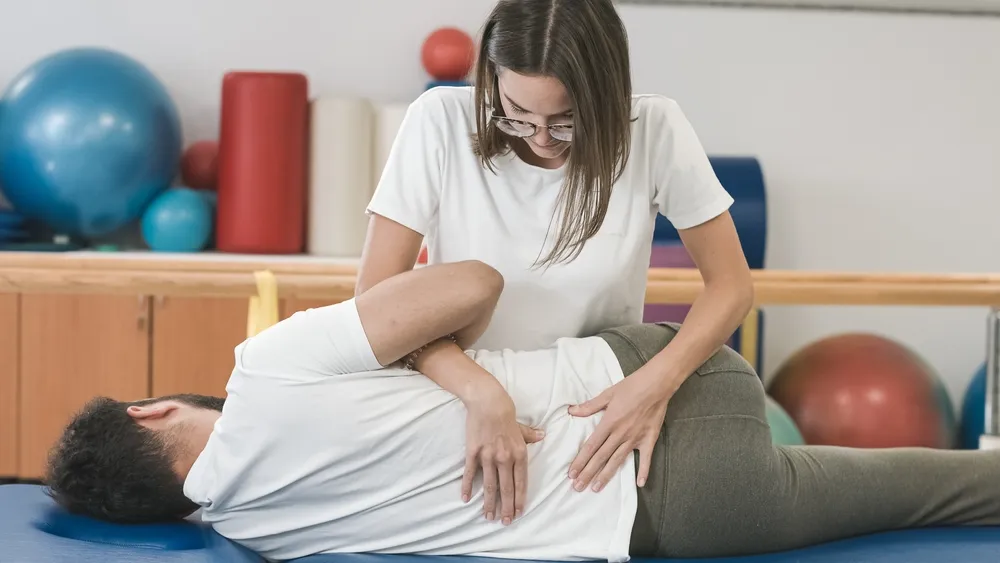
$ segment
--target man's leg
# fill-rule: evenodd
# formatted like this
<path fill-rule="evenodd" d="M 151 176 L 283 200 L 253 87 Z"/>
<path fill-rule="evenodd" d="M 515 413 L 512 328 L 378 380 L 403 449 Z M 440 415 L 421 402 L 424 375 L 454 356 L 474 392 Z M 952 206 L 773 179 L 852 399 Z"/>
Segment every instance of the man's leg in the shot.
<path fill-rule="evenodd" d="M 773 446 L 766 418 L 763 386 L 751 366 L 730 348 L 723 348 L 681 386 L 668 405 L 664 427 L 654 451 L 649 482 L 640 490 L 632 553 L 636 555 L 671 557 L 700 557 L 741 555 L 795 548 L 831 540 L 892 529 L 934 525 L 1000 525 L 1000 451 L 954 451 L 913 448 L 866 450 L 826 446 Z M 677 329 L 663 325 L 638 325 L 609 330 L 600 334 L 610 345 L 628 376 L 671 341 Z"/>

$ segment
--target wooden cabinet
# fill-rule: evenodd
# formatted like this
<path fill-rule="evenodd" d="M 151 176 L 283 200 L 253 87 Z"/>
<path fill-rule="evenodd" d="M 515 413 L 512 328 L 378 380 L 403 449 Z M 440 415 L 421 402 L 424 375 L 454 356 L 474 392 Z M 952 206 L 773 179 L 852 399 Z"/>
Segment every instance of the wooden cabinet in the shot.
<path fill-rule="evenodd" d="M 67 294 L 70 282 L 51 293 L 0 293 L 0 478 L 42 479 L 49 451 L 72 416 L 91 399 L 101 395 L 124 401 L 184 393 L 223 396 L 234 365 L 234 348 L 246 338 L 248 303 L 247 297 L 226 298 L 130 295 L 94 293 Z M 4 257 L 6 267 L 73 271 L 80 279 L 99 277 L 109 271 L 108 284 L 129 282 L 129 276 L 160 269 L 166 271 L 202 271 L 200 261 L 177 265 L 167 262 L 151 269 L 149 262 L 122 257 L 113 269 L 101 258 L 86 266 L 90 259 L 50 255 L 30 256 L 18 254 Z M 286 318 L 297 311 L 330 304 L 329 300 L 282 300 L 280 318 Z M 205 271 L 254 271 L 258 266 L 209 265 Z M 41 285 L 52 284 L 52 275 L 39 277 Z M 89 270 L 86 277 L 79 270 Z"/>
<path fill-rule="evenodd" d="M 152 361 L 152 397 L 184 393 L 191 393 L 221 397 L 225 395 L 225 387 L 234 366 L 234 348 L 246 338 L 248 302 L 243 298 L 192 298 L 167 297 L 153 299 Z"/>
<path fill-rule="evenodd" d="M 19 417 L 18 392 L 19 348 L 19 294 L 0 294 L 0 479 L 16 477 L 18 471 Z"/>
<path fill-rule="evenodd" d="M 185 393 L 224 396 L 226 385 L 234 366 L 234 348 L 246 338 L 248 303 L 246 298 L 192 298 L 169 297 L 153 299 L 151 350 L 152 355 L 151 380 L 151 397 Z M 280 316 L 286 318 L 297 311 L 329 304 L 326 300 L 282 300 Z"/>
<path fill-rule="evenodd" d="M 149 299 L 137 296 L 22 294 L 20 298 L 20 404 L 19 477 L 26 479 L 42 478 L 48 451 L 58 438 L 69 418 L 94 396 L 103 395 L 119 400 L 134 400 L 149 397 Z"/>

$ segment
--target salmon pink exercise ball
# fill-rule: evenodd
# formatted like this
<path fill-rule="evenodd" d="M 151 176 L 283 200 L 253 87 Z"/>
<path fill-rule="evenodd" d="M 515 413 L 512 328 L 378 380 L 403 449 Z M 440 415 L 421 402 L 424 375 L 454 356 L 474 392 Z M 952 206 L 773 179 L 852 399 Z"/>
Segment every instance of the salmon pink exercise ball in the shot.
<path fill-rule="evenodd" d="M 467 77 L 473 67 L 475 56 L 474 44 L 472 38 L 462 30 L 450 27 L 438 29 L 428 36 L 423 45 L 421 55 L 423 65 L 426 71 L 438 81 L 458 81 Z"/>
<path fill-rule="evenodd" d="M 184 151 L 181 161 L 181 171 L 182 181 L 188 186 L 195 189 L 208 190 L 216 190 L 218 175 L 218 155 L 219 149 L 217 141 L 203 140 L 192 144 Z"/>

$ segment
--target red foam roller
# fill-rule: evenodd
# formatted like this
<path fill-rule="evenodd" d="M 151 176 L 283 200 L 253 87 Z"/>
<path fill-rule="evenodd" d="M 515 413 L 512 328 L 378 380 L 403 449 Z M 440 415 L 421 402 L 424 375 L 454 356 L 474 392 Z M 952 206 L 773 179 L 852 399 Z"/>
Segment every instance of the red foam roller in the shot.
<path fill-rule="evenodd" d="M 220 129 L 216 244 L 218 251 L 263 254 L 290 254 L 303 252 L 304 247 L 306 208 L 309 111 L 307 77 L 296 73 L 230 72 L 223 79 Z"/>

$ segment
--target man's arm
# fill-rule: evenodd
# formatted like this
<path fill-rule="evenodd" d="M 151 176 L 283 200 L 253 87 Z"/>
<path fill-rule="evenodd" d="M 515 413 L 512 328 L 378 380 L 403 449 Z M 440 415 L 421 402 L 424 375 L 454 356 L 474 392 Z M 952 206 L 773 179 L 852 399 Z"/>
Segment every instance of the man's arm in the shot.
<path fill-rule="evenodd" d="M 407 271 L 381 281 L 357 296 L 355 300 L 362 326 L 377 360 L 384 366 L 392 363 L 412 352 L 449 335 L 454 336 L 460 349 L 470 345 L 482 334 L 488 324 L 503 288 L 503 278 L 495 269 L 481 262 L 472 260 L 428 266 Z"/>

